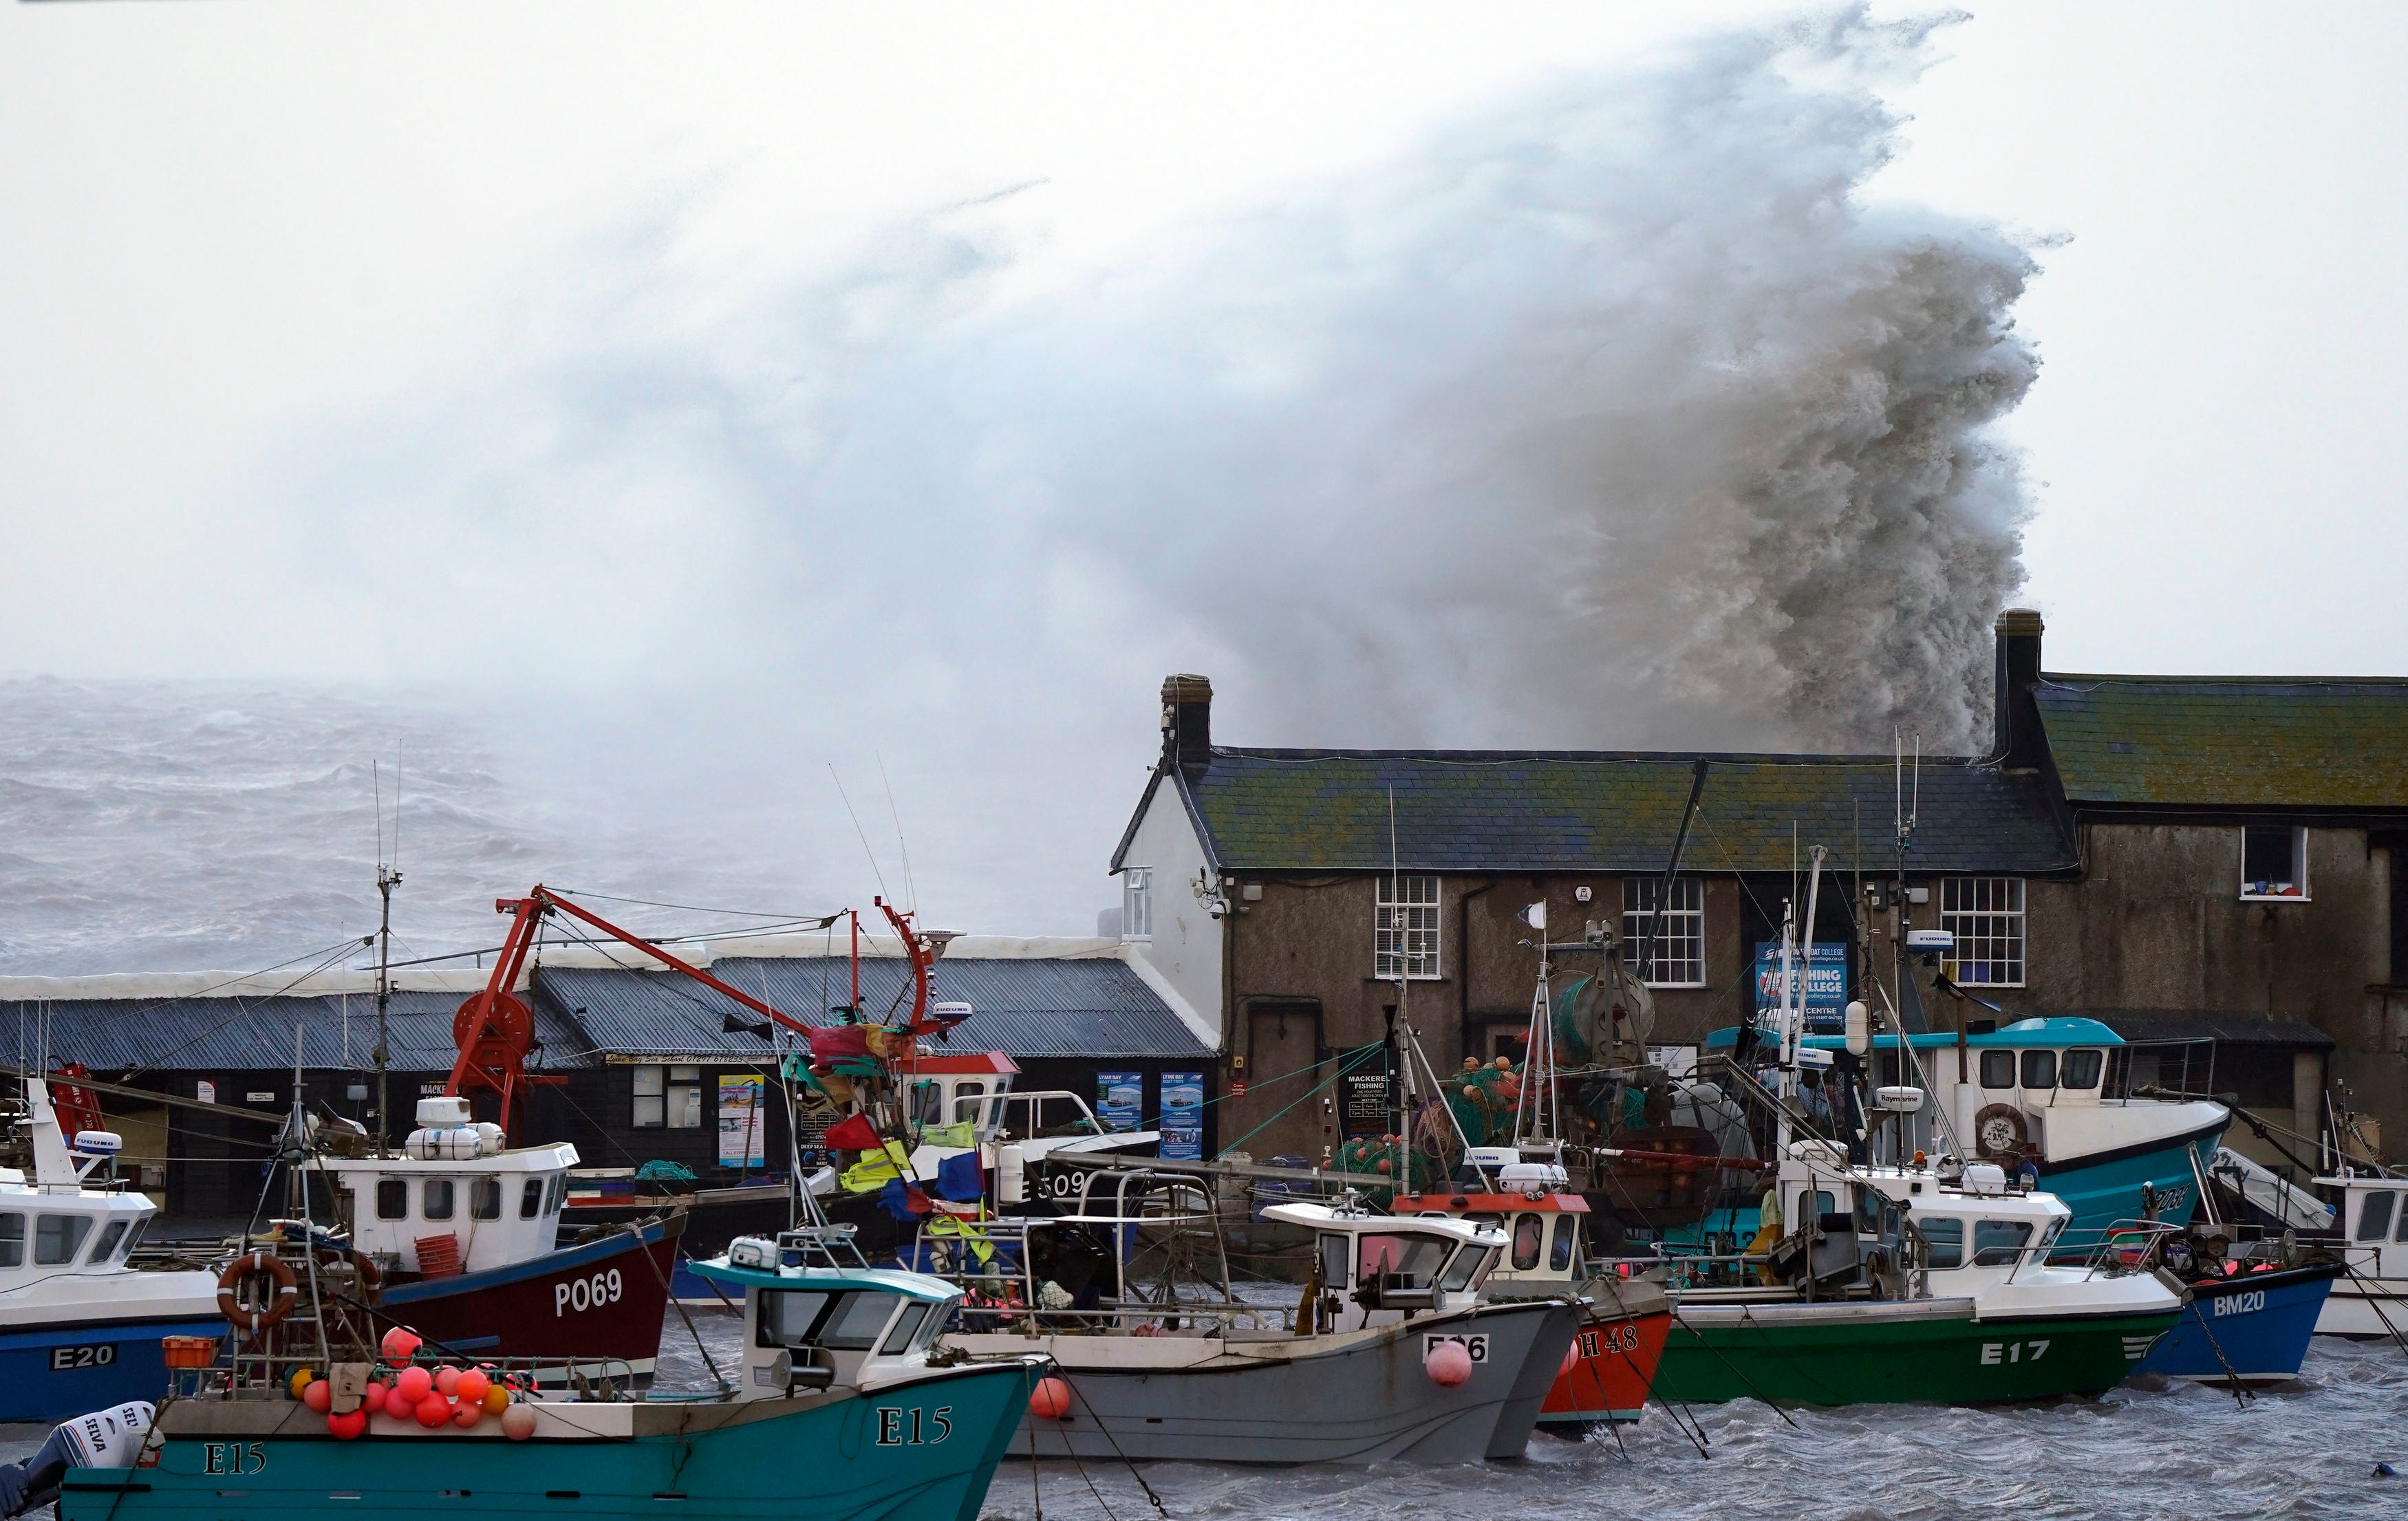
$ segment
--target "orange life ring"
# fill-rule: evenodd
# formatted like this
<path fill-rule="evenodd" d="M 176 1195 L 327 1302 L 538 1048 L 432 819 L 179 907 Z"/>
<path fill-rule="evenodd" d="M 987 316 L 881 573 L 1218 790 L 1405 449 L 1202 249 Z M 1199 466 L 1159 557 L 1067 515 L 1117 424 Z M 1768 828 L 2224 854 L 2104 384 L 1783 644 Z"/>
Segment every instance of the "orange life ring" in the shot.
<path fill-rule="evenodd" d="M 281 1322 L 290 1313 L 297 1299 L 296 1278 L 290 1267 L 269 1252 L 254 1251 L 231 1261 L 220 1275 L 217 1301 L 222 1315 L 238 1328 L 254 1333 Z M 239 1292 L 246 1280 L 264 1273 L 275 1286 L 267 1303 L 258 1308 L 244 1304 Z"/>

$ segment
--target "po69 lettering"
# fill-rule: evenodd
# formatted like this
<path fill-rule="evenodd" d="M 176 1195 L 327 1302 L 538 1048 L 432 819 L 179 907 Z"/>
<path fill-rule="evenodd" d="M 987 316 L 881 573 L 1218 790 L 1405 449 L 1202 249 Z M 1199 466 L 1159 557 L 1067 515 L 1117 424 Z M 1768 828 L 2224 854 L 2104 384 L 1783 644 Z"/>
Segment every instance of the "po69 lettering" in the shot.
<path fill-rule="evenodd" d="M 554 1285 L 555 1317 L 561 1317 L 571 1312 L 583 1312 L 619 1301 L 623 1296 L 623 1282 L 620 1270 L 614 1268 L 605 1272 L 558 1283 Z"/>

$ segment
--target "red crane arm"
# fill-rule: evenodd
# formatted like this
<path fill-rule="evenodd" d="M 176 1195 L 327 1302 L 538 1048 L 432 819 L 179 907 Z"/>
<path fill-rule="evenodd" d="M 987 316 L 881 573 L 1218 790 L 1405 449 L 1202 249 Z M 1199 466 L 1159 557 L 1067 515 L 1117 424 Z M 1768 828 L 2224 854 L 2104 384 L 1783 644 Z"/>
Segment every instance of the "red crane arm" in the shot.
<path fill-rule="evenodd" d="M 537 885 L 529 901 L 554 908 L 610 935 L 671 968 L 700 982 L 758 1013 L 807 1036 L 813 1027 L 741 991 L 580 907 Z"/>

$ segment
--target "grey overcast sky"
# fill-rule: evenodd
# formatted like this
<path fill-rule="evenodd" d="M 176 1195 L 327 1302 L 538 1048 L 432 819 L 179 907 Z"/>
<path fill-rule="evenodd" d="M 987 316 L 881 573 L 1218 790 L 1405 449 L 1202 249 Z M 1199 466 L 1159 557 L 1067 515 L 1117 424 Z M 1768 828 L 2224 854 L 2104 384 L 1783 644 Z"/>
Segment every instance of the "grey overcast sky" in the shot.
<path fill-rule="evenodd" d="M 730 305 L 927 208 L 1030 185 L 1032 235 L 999 299 L 1147 262 L 1178 229 L 1391 154 L 1435 122 L 1561 69 L 1632 57 L 1690 32 L 1793 14 L 1791 7 L 1558 5 L 823 7 L 791 4 L 9 5 L 0 22 L 0 484 L 10 548 L 0 565 L 0 667 L 81 675 L 441 676 L 470 662 L 401 616 L 372 622 L 316 571 L 318 551 L 374 558 L 378 541 L 321 544 L 269 498 L 344 470 L 334 451 L 389 410 L 423 406 L 592 309 L 548 282 L 566 248 L 609 238 L 666 199 L 682 209 L 661 259 L 704 274 Z M 1905 154 L 1870 188 L 2055 241 L 2015 314 L 2045 366 L 2004 432 L 2027 452 L 2028 600 L 2049 615 L 2052 665 L 2071 668 L 2383 672 L 2408 669 L 2397 590 L 2404 547 L 2402 187 L 2408 178 L 2408 7 L 1985 4 L 1937 39 L 1943 60 L 1890 95 L 1911 116 Z M 674 503 L 656 519 L 589 524 L 593 543 L 466 543 L 452 573 L 493 608 L 556 553 L 600 592 L 679 538 Z"/>

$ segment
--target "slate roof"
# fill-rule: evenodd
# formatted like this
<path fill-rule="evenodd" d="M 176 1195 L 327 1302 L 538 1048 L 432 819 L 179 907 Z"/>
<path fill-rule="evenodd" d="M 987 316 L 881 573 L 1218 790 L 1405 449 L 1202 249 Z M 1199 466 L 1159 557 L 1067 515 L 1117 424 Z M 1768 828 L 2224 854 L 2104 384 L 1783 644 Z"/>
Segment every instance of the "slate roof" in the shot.
<path fill-rule="evenodd" d="M 1391 752 L 1216 749 L 1201 773 L 1182 778 L 1217 864 L 1228 871 L 1319 872 L 1386 871 L 1390 862 L 1388 796 L 1393 786 L 1398 859 L 1405 868 L 1445 871 L 1661 871 L 1690 788 L 1695 753 L 1565 752 Z M 1859 840 L 1867 868 L 1890 865 L 1895 778 L 1891 756 L 1713 755 L 1683 867 L 1695 871 L 1788 872 L 1794 846 L 1828 845 L 1833 867 L 1853 869 Z M 2005 773 L 1965 757 L 1926 757 L 1921 766 L 1919 823 L 1908 868 L 1920 872 L 1991 871 L 2028 875 L 2073 868 L 2077 854 L 2039 777 Z"/>
<path fill-rule="evenodd" d="M 62 1061 L 81 1060 L 100 1078 L 132 1069 L 262 1070 L 288 1069 L 294 1060 L 295 1026 L 302 1031 L 303 1066 L 311 1069 L 369 1069 L 376 1039 L 374 996 L 259 997 L 202 997 L 161 999 L 88 998 L 0 1002 L 0 1033 L 22 1024 L 28 1053 Z M 395 991 L 387 1012 L 392 1069 L 415 1072 L 448 1071 L 457 1055 L 451 1025 L 465 994 Z M 536 1009 L 539 1050 L 531 1065 L 553 1070 L 591 1064 L 588 1040 L 573 1026 Z"/>
<path fill-rule="evenodd" d="M 2076 803 L 2245 808 L 2408 809 L 2408 681 L 2300 678 L 2169 677 L 2052 674 L 2043 676 L 2035 693 L 2052 754 L 2068 797 Z"/>
<path fill-rule="evenodd" d="M 1114 957 L 953 957 L 939 960 L 931 978 L 937 1000 L 970 1002 L 976 1012 L 954 1032 L 950 1047 L 962 1051 L 1000 1050 L 1021 1059 L 1110 1057 L 1180 1059 L 1207 1057 L 1211 1050 L 1131 968 Z M 724 1055 L 742 1060 L 766 1060 L 773 1048 L 765 1037 L 723 1028 L 726 1015 L 758 1019 L 740 1005 L 676 973 L 584 969 L 543 969 L 535 975 L 538 1005 L 582 1026 L 597 1049 L 628 1055 Z M 714 976 L 809 1024 L 834 1024 L 826 1011 L 850 996 L 848 957 L 717 958 L 710 969 Z M 908 966 L 897 957 L 875 957 L 861 962 L 863 1005 L 874 1018 L 895 1007 L 908 984 Z"/>

